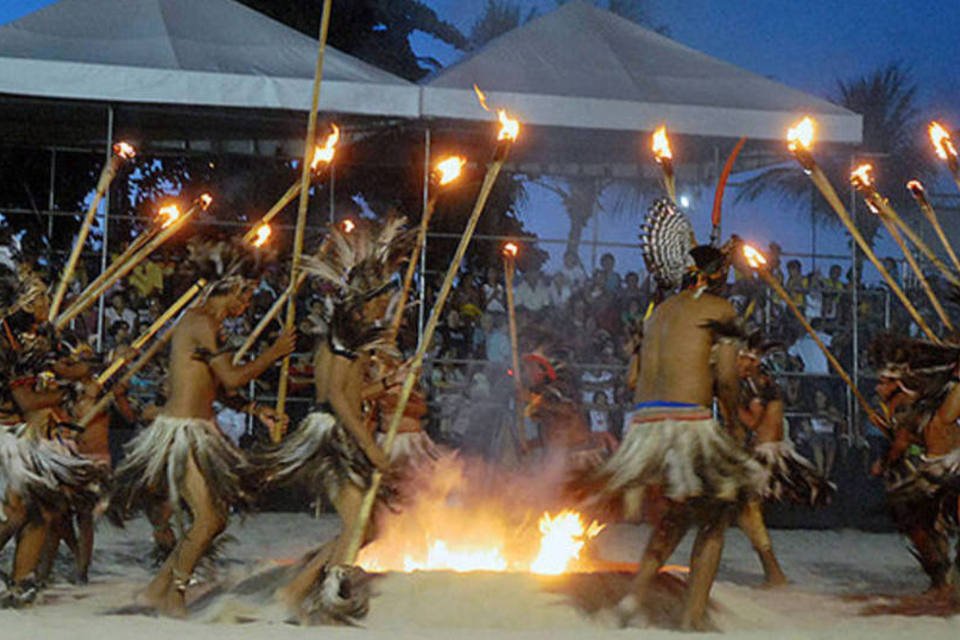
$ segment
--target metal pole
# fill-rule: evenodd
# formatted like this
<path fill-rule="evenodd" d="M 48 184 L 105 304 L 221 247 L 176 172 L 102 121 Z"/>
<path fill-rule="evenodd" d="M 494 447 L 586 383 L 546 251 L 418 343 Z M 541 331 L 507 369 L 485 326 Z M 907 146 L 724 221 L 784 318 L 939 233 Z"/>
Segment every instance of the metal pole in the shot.
<path fill-rule="evenodd" d="M 336 164 L 331 164 L 329 168 L 329 221 L 331 229 L 335 223 L 335 204 L 336 168 Z"/>
<path fill-rule="evenodd" d="M 48 201 L 47 205 L 48 217 L 47 239 L 48 243 L 48 261 L 50 269 L 53 269 L 52 261 L 53 257 L 53 227 L 54 217 L 51 212 L 55 209 L 55 191 L 56 169 L 56 148 L 51 149 L 50 166 L 50 178 L 48 188 Z"/>
<path fill-rule="evenodd" d="M 420 253 L 419 277 L 420 281 L 418 319 L 418 349 L 423 337 L 425 317 L 426 296 L 426 253 L 429 234 L 425 234 Z M 422 189 L 422 216 L 426 216 L 428 208 L 431 155 L 431 131 L 428 126 L 424 132 L 424 147 L 425 151 L 423 168 L 424 174 Z"/>
<path fill-rule="evenodd" d="M 859 282 L 857 264 L 858 245 L 851 237 L 852 264 L 851 269 L 851 293 L 852 351 L 851 371 L 855 384 L 859 384 Z M 849 427 L 850 435 L 858 438 L 864 436 L 860 427 L 860 414 L 858 405 L 853 401 L 852 394 L 848 388 L 847 398 L 848 402 L 848 413 L 851 417 Z M 850 208 L 851 216 L 856 219 L 857 194 L 855 188 L 850 186 Z M 854 167 L 855 159 L 852 155 L 850 161 L 851 171 Z"/>
<path fill-rule="evenodd" d="M 105 271 L 108 265 L 109 235 L 109 225 L 110 193 L 109 188 L 104 195 L 103 202 L 103 216 L 101 258 L 101 272 Z M 103 352 L 104 319 L 106 295 L 100 297 L 98 305 L 97 334 L 97 352 Z M 111 160 L 114 134 L 114 107 L 108 105 L 106 157 L 107 162 Z"/>
<path fill-rule="evenodd" d="M 599 226 L 598 218 L 600 213 L 598 209 L 596 200 L 599 199 L 599 194 L 597 189 L 595 189 L 594 193 L 596 197 L 590 204 L 591 210 L 591 216 L 593 220 L 593 234 L 591 250 L 591 263 L 592 271 L 597 270 L 597 257 Z M 593 273 L 589 274 L 592 278 Z"/>

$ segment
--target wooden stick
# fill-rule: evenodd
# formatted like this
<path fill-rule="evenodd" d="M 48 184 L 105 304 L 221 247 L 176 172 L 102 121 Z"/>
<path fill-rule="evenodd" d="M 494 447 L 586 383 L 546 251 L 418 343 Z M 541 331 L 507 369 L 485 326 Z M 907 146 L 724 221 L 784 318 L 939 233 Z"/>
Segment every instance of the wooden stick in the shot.
<path fill-rule="evenodd" d="M 155 320 L 130 346 L 133 353 L 139 353 L 149 340 L 172 318 L 197 296 L 206 285 L 206 280 L 201 278 Z M 98 376 L 96 381 L 101 386 L 126 364 L 129 358 L 125 355 L 114 360 L 109 367 Z"/>
<path fill-rule="evenodd" d="M 71 304 L 69 308 L 77 304 L 84 304 L 86 298 L 99 288 L 104 281 L 109 278 L 148 242 L 154 238 L 161 229 L 159 226 L 154 226 L 148 231 L 137 236 L 130 244 L 124 252 L 111 262 L 109 266 L 94 279 L 87 286 L 77 297 Z"/>
<path fill-rule="evenodd" d="M 500 141 L 493 162 L 489 165 L 472 212 L 453 258 L 449 266 L 424 330 L 423 337 L 417 351 L 413 357 L 383 444 L 383 452 L 389 458 L 398 429 L 411 394 L 418 378 L 423 361 L 439 322 L 444 306 L 486 202 L 509 153 L 510 140 Z M 356 518 L 352 525 L 349 542 L 344 560 L 348 564 L 355 563 L 383 476 L 377 469 L 372 475 L 370 486 L 365 494 Z"/>
<path fill-rule="evenodd" d="M 244 243 L 248 243 L 255 239 L 259 228 L 263 225 L 268 223 L 299 195 L 301 188 L 301 181 L 299 180 L 290 186 L 286 192 L 281 197 L 246 233 L 243 238 Z"/>
<path fill-rule="evenodd" d="M 58 318 L 55 322 L 56 329 L 61 330 L 74 318 L 85 310 L 115 283 L 127 275 L 141 262 L 171 237 L 182 227 L 199 211 L 205 208 L 204 204 L 198 202 L 149 241 L 128 260 L 117 268 L 110 277 L 102 281 L 98 287 L 85 298 L 75 303 Z"/>
<path fill-rule="evenodd" d="M 960 273 L 960 260 L 951 245 L 940 223 L 936 212 L 927 198 L 923 185 L 917 180 L 908 182 L 907 187 L 918 204 L 922 212 L 928 221 L 933 227 L 941 243 L 951 260 L 958 273 Z"/>
<path fill-rule="evenodd" d="M 299 274 L 308 207 L 312 157 L 316 142 L 316 133 L 317 113 L 322 83 L 323 70 L 332 4 L 332 0 L 324 0 L 320 29 L 319 44 L 314 78 L 312 100 L 304 146 L 304 155 L 302 161 L 298 212 L 291 266 L 290 281 L 292 286 Z M 284 414 L 289 381 L 290 355 L 286 355 L 282 362 L 279 381 L 276 407 L 278 414 Z M 290 331 L 296 326 L 296 297 L 292 295 L 288 298 L 285 328 Z M 282 439 L 284 427 L 282 422 L 278 421 L 271 434 L 275 443 Z"/>
<path fill-rule="evenodd" d="M 934 264 L 944 277 L 950 282 L 956 286 L 960 287 L 960 278 L 953 272 L 950 269 L 920 237 L 899 215 L 892 207 L 886 198 L 878 197 L 878 208 L 889 218 L 890 218 L 910 241 L 930 262 Z"/>
<path fill-rule="evenodd" d="M 515 258 L 504 254 L 504 262 L 509 331 L 515 392 L 515 416 L 516 434 L 520 451 L 525 451 L 526 447 L 524 423 L 524 393 L 519 358 L 519 349 L 514 294 Z"/>
<path fill-rule="evenodd" d="M 84 217 L 75 242 L 73 246 L 67 263 L 59 281 L 49 311 L 48 319 L 52 322 L 58 315 L 69 284 L 72 279 L 100 203 L 105 195 L 117 173 L 123 161 L 122 155 L 114 153 L 102 169 L 93 199 Z"/>
<path fill-rule="evenodd" d="M 396 341 L 403 319 L 407 301 L 412 284 L 412 281 L 418 265 L 418 258 L 425 241 L 431 219 L 436 207 L 436 194 L 429 199 L 422 216 L 415 245 L 412 250 L 403 281 L 401 292 L 397 306 L 387 334 L 388 341 Z"/>
<path fill-rule="evenodd" d="M 233 360 L 233 365 L 238 365 L 246 354 L 266 328 L 272 321 L 276 319 L 284 305 L 291 295 L 295 295 L 306 281 L 307 277 L 306 273 L 301 272 L 298 277 L 294 287 L 287 286 L 267 312 L 261 318 L 258 323 L 235 354 Z"/>
<path fill-rule="evenodd" d="M 760 276 L 777 294 L 786 304 L 806 331 L 821 350 L 836 373 L 851 390 L 871 421 L 878 415 L 839 362 L 819 337 L 802 312 L 783 287 L 765 268 L 755 269 Z"/>
<path fill-rule="evenodd" d="M 857 228 L 833 187 L 826 176 L 808 153 L 801 149 L 794 151 L 798 160 L 807 172 L 815 185 L 833 209 L 865 255 L 878 271 L 891 290 L 899 299 L 918 326 L 931 341 L 940 342 L 936 336 L 897 283 L 887 271 Z"/>

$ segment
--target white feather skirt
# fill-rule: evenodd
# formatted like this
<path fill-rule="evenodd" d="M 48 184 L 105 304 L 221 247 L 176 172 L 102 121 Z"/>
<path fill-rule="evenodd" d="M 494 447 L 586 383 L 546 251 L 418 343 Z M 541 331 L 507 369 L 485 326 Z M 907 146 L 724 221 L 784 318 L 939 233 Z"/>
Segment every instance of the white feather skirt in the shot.
<path fill-rule="evenodd" d="M 126 445 L 124 458 L 114 474 L 114 488 L 111 500 L 110 515 L 118 523 L 158 498 L 169 500 L 175 510 L 182 514 L 181 497 L 188 461 L 192 458 L 204 478 L 218 509 L 225 515 L 231 507 L 245 509 L 253 506 L 259 482 L 258 473 L 242 452 L 225 437 L 213 421 L 195 418 L 178 418 L 161 415 Z"/>
<path fill-rule="evenodd" d="M 638 409 L 628 414 L 628 428 L 620 447 L 599 469 L 597 474 L 603 481 L 603 493 L 619 493 L 631 487 L 651 485 L 659 486 L 666 497 L 676 501 L 701 498 L 732 502 L 761 492 L 766 478 L 762 468 L 720 428 L 707 409 L 693 406 L 657 406 Z"/>
<path fill-rule="evenodd" d="M 820 506 L 828 504 L 836 489 L 834 485 L 821 476 L 811 462 L 798 453 L 790 442 L 785 441 L 758 444 L 753 451 L 754 457 L 763 468 L 766 475 L 766 482 L 762 490 L 762 497 L 777 500 L 786 500 L 812 506 Z"/>

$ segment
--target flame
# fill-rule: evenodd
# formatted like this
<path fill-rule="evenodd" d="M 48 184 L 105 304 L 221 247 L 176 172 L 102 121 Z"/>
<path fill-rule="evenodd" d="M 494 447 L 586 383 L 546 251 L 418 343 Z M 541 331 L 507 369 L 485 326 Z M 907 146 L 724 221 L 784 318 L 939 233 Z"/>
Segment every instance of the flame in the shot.
<path fill-rule="evenodd" d="M 558 575 L 566 572 L 570 564 L 579 558 L 581 550 L 588 540 L 595 537 L 605 528 L 594 521 L 586 529 L 579 513 L 569 510 L 565 510 L 553 518 L 546 512 L 539 521 L 539 529 L 542 535 L 539 552 L 530 566 L 531 572 L 546 575 Z"/>
<path fill-rule="evenodd" d="M 466 163 L 466 159 L 459 156 L 452 156 L 437 163 L 434 170 L 439 177 L 438 181 L 440 185 L 445 185 L 457 179 L 461 175 L 462 170 Z"/>
<path fill-rule="evenodd" d="M 764 255 L 759 251 L 750 245 L 745 244 L 742 250 L 745 258 L 749 266 L 754 269 L 758 269 L 768 263 Z"/>
<path fill-rule="evenodd" d="M 203 193 L 199 198 L 200 205 L 205 212 L 211 205 L 213 201 L 213 197 L 208 193 Z"/>
<path fill-rule="evenodd" d="M 858 188 L 868 188 L 873 186 L 873 182 L 871 174 L 873 168 L 871 164 L 860 164 L 851 174 L 851 183 Z"/>
<path fill-rule="evenodd" d="M 517 245 L 513 242 L 509 242 L 504 245 L 503 250 L 503 255 L 506 256 L 515 258 L 518 254 L 519 249 Z"/>
<path fill-rule="evenodd" d="M 510 118 L 504 109 L 498 109 L 497 113 L 501 126 L 498 136 L 498 141 L 508 140 L 513 141 L 517 139 L 519 132 L 519 121 L 515 119 Z"/>
<path fill-rule="evenodd" d="M 534 572 L 544 575 L 591 569 L 579 556 L 584 546 L 604 528 L 595 522 L 586 527 L 580 513 L 568 509 L 555 514 L 546 513 L 522 502 L 523 498 L 516 492 L 491 488 L 487 483 L 488 474 L 468 473 L 465 461 L 452 455 L 438 459 L 433 467 L 410 481 L 417 491 L 403 511 L 386 515 L 377 539 L 361 550 L 357 564 L 368 571 L 456 571 Z M 542 514 L 537 527 L 532 526 L 537 514 Z M 506 486 L 514 486 L 505 477 Z"/>
<path fill-rule="evenodd" d="M 252 242 L 252 245 L 257 248 L 261 248 L 265 245 L 272 233 L 270 225 L 265 223 L 256 228 L 255 234 L 255 238 Z"/>
<path fill-rule="evenodd" d="M 811 117 L 806 116 L 798 123 L 789 129 L 787 134 L 788 148 L 791 152 L 797 151 L 798 148 L 807 151 L 811 149 L 815 134 L 816 123 Z"/>
<path fill-rule="evenodd" d="M 652 137 L 652 149 L 656 160 L 659 164 L 665 160 L 672 159 L 672 153 L 665 125 L 657 128 Z"/>
<path fill-rule="evenodd" d="M 316 148 L 314 154 L 311 164 L 311 170 L 317 170 L 321 164 L 330 164 L 334 158 L 336 150 L 336 146 L 340 138 L 340 130 L 336 124 L 331 124 L 332 131 L 327 137 L 324 145 Z"/>
<path fill-rule="evenodd" d="M 479 102 L 481 106 L 484 110 L 489 112 L 490 110 L 489 106 L 488 106 L 486 97 L 483 91 L 479 88 L 477 84 L 473 84 L 473 88 L 477 96 Z"/>
<path fill-rule="evenodd" d="M 347 218 L 341 222 L 341 228 L 343 232 L 349 234 L 355 229 L 356 225 L 351 219 Z"/>
<path fill-rule="evenodd" d="M 911 180 L 906 184 L 907 189 L 916 197 L 920 198 L 925 196 L 925 189 L 920 181 L 916 180 Z"/>
<path fill-rule="evenodd" d="M 934 121 L 930 123 L 928 131 L 930 138 L 935 148 L 937 155 L 942 159 L 946 160 L 951 157 L 956 158 L 957 152 L 952 142 L 950 133 L 938 122 Z"/>
<path fill-rule="evenodd" d="M 136 151 L 134 147 L 125 141 L 120 141 L 113 145 L 113 151 L 115 155 L 125 160 L 133 159 L 136 155 Z"/>
<path fill-rule="evenodd" d="M 168 205 L 159 209 L 158 213 L 158 217 L 162 219 L 161 228 L 163 229 L 167 228 L 175 222 L 180 217 L 181 213 L 179 209 L 176 205 Z"/>

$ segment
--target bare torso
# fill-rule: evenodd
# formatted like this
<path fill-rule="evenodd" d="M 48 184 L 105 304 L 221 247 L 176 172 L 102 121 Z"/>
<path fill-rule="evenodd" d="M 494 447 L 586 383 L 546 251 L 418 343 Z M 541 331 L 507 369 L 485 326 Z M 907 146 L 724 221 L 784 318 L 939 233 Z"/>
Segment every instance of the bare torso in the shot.
<path fill-rule="evenodd" d="M 218 322 L 210 315 L 198 310 L 191 310 L 177 326 L 172 341 L 168 373 L 170 396 L 161 413 L 171 417 L 210 419 L 214 418 L 213 404 L 217 391 L 217 383 L 209 363 L 196 357 L 198 348 L 204 346 L 204 338 L 211 335 L 215 337 L 219 330 Z"/>
<path fill-rule="evenodd" d="M 640 370 L 634 397 L 635 402 L 654 401 L 682 402 L 708 406 L 712 404 L 716 375 L 710 364 L 714 338 L 712 330 L 702 327 L 709 320 L 728 321 L 734 317 L 733 307 L 721 297 L 705 293 L 697 300 L 690 291 L 684 291 L 666 300 L 657 307 L 645 323 L 643 344 L 640 355 Z"/>
<path fill-rule="evenodd" d="M 314 376 L 315 398 L 318 404 L 332 401 L 332 393 L 342 393 L 349 404 L 354 407 L 361 408 L 365 373 L 369 366 L 369 356 L 362 355 L 343 367 L 338 367 L 338 370 L 345 373 L 344 377 L 335 387 L 333 378 L 334 364 L 335 359 L 347 360 L 341 356 L 336 356 L 330 349 L 325 341 L 318 349 L 314 359 Z"/>

